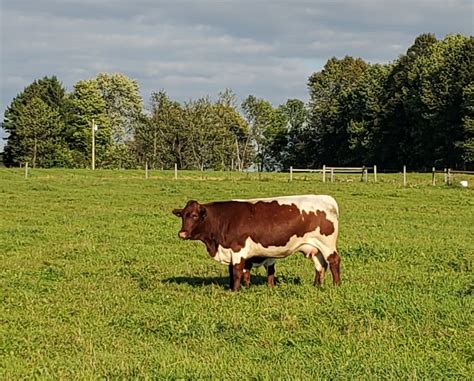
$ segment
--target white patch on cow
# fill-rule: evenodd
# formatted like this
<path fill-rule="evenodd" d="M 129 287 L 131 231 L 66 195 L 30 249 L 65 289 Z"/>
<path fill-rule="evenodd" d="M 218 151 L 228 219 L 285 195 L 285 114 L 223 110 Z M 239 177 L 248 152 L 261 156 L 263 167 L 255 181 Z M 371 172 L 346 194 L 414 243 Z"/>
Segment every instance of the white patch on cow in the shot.
<path fill-rule="evenodd" d="M 213 258 L 217 261 L 223 264 L 227 264 L 228 265 L 232 263 L 232 250 L 229 248 L 225 248 L 219 245 L 217 249 L 216 255 Z"/>
<path fill-rule="evenodd" d="M 241 199 L 237 199 L 232 201 L 245 202 L 254 204 L 258 202 L 268 202 L 268 203 L 276 201 L 279 205 L 295 205 L 301 212 L 305 211 L 306 213 L 319 211 L 325 211 L 327 215 L 327 218 L 333 220 L 338 218 L 339 212 L 337 202 L 332 196 L 326 195 L 297 195 L 295 196 L 283 196 L 270 198 L 248 199 L 249 200 Z"/>

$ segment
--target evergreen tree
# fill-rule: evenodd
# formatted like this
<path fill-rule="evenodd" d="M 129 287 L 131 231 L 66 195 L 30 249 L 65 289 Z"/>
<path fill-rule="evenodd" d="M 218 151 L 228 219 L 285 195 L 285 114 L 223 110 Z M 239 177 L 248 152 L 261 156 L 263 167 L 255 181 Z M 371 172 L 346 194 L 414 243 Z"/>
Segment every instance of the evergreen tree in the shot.
<path fill-rule="evenodd" d="M 66 103 L 65 90 L 57 78 L 54 76 L 50 78 L 46 77 L 35 81 L 24 89 L 22 93 L 18 94 L 7 108 L 2 126 L 8 134 L 5 150 L 4 161 L 7 166 L 19 165 L 26 159 L 33 160 L 32 151 L 36 152 L 34 165 L 56 165 L 67 166 L 71 165 L 71 158 L 67 147 L 64 143 L 64 115 L 66 111 Z M 48 139 L 48 141 L 42 142 L 37 141 L 36 150 L 31 151 L 31 142 L 35 140 L 34 136 Z M 59 150 L 57 157 L 46 147 L 55 147 Z M 26 115 L 35 118 L 29 125 Z M 52 118 L 50 122 L 45 120 L 45 116 Z M 31 127 L 31 134 L 26 130 Z M 22 140 L 27 139 L 28 143 Z M 44 129 L 49 131 L 40 131 Z"/>

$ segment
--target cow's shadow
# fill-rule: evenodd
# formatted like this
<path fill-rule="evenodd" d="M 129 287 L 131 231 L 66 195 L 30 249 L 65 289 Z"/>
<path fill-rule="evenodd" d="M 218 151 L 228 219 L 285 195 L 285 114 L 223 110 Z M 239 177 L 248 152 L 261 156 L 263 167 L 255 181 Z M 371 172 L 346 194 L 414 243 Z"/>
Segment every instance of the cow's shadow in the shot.
<path fill-rule="evenodd" d="M 226 276 L 206 277 L 192 276 L 178 276 L 176 277 L 171 277 L 163 279 L 162 282 L 164 283 L 185 284 L 194 287 L 201 287 L 213 285 L 217 285 L 229 289 L 229 278 Z M 298 277 L 293 277 L 281 276 L 275 278 L 276 286 L 279 283 L 293 284 L 297 285 L 301 284 L 301 279 Z M 261 286 L 267 284 L 267 277 L 262 275 L 252 275 L 251 280 L 251 286 Z"/>

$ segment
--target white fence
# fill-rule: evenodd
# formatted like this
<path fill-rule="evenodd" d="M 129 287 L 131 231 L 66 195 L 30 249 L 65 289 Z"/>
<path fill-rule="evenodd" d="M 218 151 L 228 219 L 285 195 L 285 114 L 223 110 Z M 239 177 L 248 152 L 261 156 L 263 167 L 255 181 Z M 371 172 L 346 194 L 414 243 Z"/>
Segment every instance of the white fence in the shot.
<path fill-rule="evenodd" d="M 290 181 L 293 181 L 293 173 L 301 172 L 312 173 L 322 173 L 322 181 L 326 182 L 328 174 L 330 177 L 330 181 L 333 182 L 336 174 L 361 174 L 361 181 L 368 182 L 368 174 L 370 170 L 374 175 L 374 181 L 377 182 L 377 166 L 369 167 L 331 167 L 324 165 L 322 169 L 296 169 L 290 166 Z"/>
<path fill-rule="evenodd" d="M 322 176 L 322 181 L 326 182 L 329 176 L 330 182 L 335 182 L 335 174 L 360 174 L 361 176 L 360 180 L 363 181 L 368 182 L 368 175 L 370 171 L 373 175 L 374 182 L 377 182 L 377 166 L 369 167 L 361 166 L 363 167 L 332 167 L 324 165 L 321 169 L 299 169 L 290 167 L 289 176 L 289 182 L 293 181 L 293 175 L 296 173 L 320 173 Z M 432 177 L 431 181 L 432 185 L 436 185 L 436 173 L 440 173 L 444 174 L 444 183 L 448 185 L 452 185 L 454 175 L 474 175 L 474 171 L 465 171 L 453 170 L 449 168 L 445 168 L 444 170 L 437 170 L 433 166 L 431 173 L 432 173 Z M 402 175 L 402 182 L 405 187 L 407 184 L 407 167 L 404 165 L 401 171 Z"/>

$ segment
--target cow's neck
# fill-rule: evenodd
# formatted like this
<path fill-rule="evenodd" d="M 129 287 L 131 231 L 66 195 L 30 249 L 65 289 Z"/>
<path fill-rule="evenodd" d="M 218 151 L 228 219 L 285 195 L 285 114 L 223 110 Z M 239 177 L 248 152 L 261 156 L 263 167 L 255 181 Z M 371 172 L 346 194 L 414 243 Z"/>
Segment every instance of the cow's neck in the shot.
<path fill-rule="evenodd" d="M 208 213 L 200 228 L 194 233 L 193 239 L 202 241 L 206 245 L 209 255 L 213 257 L 216 255 L 219 244 L 219 235 L 220 231 L 214 227 L 219 227 L 218 215 L 213 215 L 211 208 L 208 207 L 207 213 Z"/>

